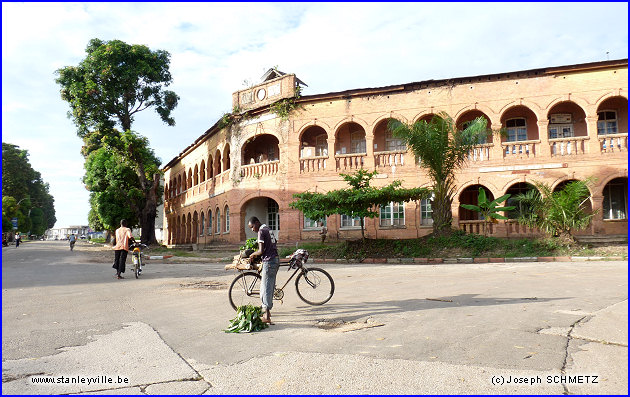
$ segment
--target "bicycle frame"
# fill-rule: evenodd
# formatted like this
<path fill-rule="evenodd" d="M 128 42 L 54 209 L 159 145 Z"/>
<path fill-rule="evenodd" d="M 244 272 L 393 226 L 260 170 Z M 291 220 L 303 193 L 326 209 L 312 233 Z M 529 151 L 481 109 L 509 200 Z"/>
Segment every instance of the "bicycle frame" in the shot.
<path fill-rule="evenodd" d="M 282 287 L 278 288 L 276 284 L 274 290 L 278 290 L 283 291 L 288 284 L 295 276 L 299 272 L 308 272 L 308 269 L 303 266 L 299 266 L 291 275 L 286 281 Z M 255 282 L 248 286 L 248 291 L 246 291 L 247 295 L 251 295 L 254 288 L 257 283 Z M 239 270 L 240 274 L 241 273 L 251 272 L 253 270 Z M 286 267 L 291 266 L 290 264 L 281 264 L 280 267 Z M 305 279 L 311 286 L 313 285 L 309 279 L 305 277 Z"/>

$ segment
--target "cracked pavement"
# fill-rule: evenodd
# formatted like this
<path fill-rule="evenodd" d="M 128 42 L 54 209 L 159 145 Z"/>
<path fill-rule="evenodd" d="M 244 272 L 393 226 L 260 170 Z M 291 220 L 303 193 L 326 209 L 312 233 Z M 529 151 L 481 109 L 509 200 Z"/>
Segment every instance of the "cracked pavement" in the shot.
<path fill-rule="evenodd" d="M 254 334 L 227 334 L 222 331 L 235 314 L 227 301 L 227 287 L 234 275 L 218 263 L 171 263 L 149 262 L 141 279 L 114 280 L 110 262 L 96 261 L 78 245 L 72 253 L 62 243 L 38 242 L 3 249 L 3 394 L 478 394 L 627 394 L 627 262 L 579 262 L 433 265 L 396 265 L 322 264 L 335 278 L 336 290 L 332 301 L 320 307 L 302 304 L 290 282 L 282 302 L 276 302 L 272 312 L 275 325 Z M 33 379 L 37 377 L 83 379 L 85 383 L 35 384 Z M 281 267 L 279 282 L 289 277 Z"/>

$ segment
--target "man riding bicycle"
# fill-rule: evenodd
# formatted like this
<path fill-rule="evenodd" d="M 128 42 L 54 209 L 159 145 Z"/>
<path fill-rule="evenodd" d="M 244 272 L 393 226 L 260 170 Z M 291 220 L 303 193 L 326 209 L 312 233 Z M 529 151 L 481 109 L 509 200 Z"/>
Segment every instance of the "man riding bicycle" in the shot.
<path fill-rule="evenodd" d="M 73 234 L 69 236 L 69 238 L 70 250 L 72 251 L 76 242 L 76 236 Z"/>

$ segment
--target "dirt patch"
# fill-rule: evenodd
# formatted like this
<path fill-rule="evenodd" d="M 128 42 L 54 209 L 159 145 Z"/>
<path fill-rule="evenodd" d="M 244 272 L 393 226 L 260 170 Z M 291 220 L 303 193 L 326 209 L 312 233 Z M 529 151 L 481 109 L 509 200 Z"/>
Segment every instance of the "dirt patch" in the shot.
<path fill-rule="evenodd" d="M 384 323 L 379 323 L 370 317 L 363 321 L 353 322 L 347 322 L 341 319 L 327 319 L 318 321 L 315 325 L 316 327 L 327 331 L 342 332 L 347 332 L 354 331 L 362 329 L 384 326 Z"/>
<path fill-rule="evenodd" d="M 228 289 L 228 284 L 224 282 L 216 281 L 197 281 L 199 282 L 184 283 L 180 284 L 180 288 L 202 289 L 217 290 Z"/>

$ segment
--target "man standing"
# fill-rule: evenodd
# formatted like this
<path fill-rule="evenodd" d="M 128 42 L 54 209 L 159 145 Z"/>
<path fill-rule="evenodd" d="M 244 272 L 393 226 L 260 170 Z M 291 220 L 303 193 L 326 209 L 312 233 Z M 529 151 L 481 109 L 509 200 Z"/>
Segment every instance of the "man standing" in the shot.
<path fill-rule="evenodd" d="M 76 242 L 76 237 L 73 233 L 69 238 L 70 247 L 71 251 L 72 251 Z"/>
<path fill-rule="evenodd" d="M 276 277 L 279 267 L 279 260 L 275 238 L 269 228 L 266 224 L 261 224 L 257 217 L 251 217 L 248 223 L 248 227 L 253 231 L 258 233 L 258 250 L 250 255 L 250 263 L 253 263 L 254 257 L 261 256 L 263 264 L 261 286 L 261 297 L 263 314 L 261 320 L 265 323 L 271 324 L 271 318 L 270 311 L 273 306 L 273 294 L 275 287 Z"/>
<path fill-rule="evenodd" d="M 20 246 L 19 245 L 21 241 L 21 236 L 20 234 L 16 232 L 15 239 L 16 248 Z"/>
<path fill-rule="evenodd" d="M 117 272 L 114 278 L 121 279 L 125 278 L 120 274 L 125 272 L 125 263 L 129 248 L 129 240 L 135 241 L 134 240 L 131 234 L 131 230 L 127 226 L 127 221 L 123 218 L 120 223 L 122 226 L 115 231 L 115 245 L 113 248 L 115 252 L 115 257 L 113 267 Z"/>

